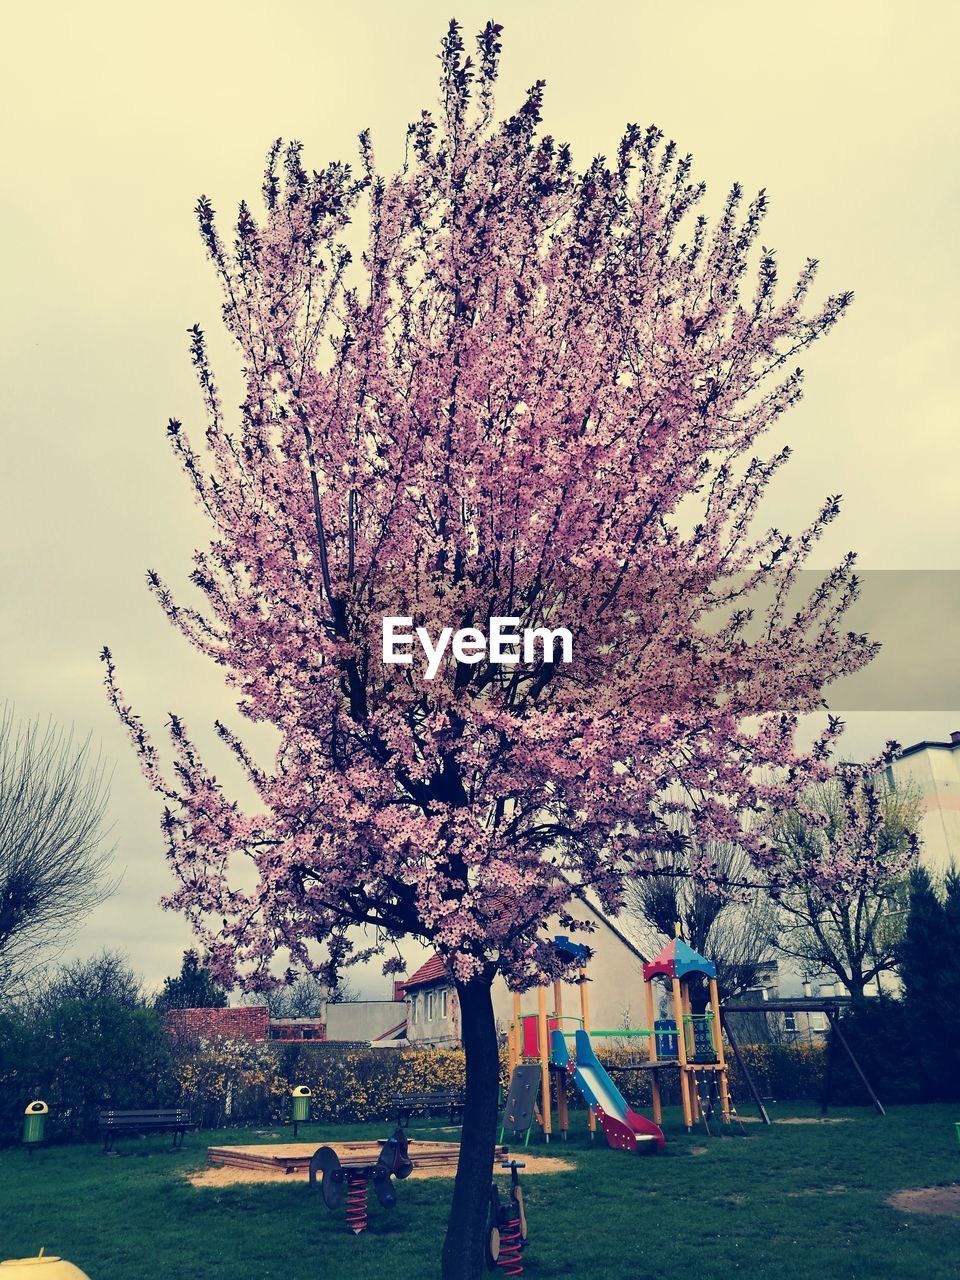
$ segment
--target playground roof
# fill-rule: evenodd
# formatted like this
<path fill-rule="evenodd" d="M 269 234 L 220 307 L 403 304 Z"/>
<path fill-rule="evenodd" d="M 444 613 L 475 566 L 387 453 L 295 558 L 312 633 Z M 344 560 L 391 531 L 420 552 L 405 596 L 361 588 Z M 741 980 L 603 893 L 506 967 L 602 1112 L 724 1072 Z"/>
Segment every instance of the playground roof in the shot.
<path fill-rule="evenodd" d="M 692 973 L 699 973 L 712 978 L 716 978 L 716 968 L 714 963 L 706 959 L 694 950 L 679 937 L 670 940 L 657 956 L 643 967 L 644 980 L 648 981 L 653 977 L 662 975 L 671 978 L 683 978 Z"/>

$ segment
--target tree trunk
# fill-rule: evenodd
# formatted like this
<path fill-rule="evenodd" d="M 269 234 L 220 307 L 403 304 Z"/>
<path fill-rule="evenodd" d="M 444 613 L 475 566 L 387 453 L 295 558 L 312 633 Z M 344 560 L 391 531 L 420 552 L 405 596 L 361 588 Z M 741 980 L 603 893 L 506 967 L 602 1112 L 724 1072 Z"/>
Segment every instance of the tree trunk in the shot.
<path fill-rule="evenodd" d="M 489 981 L 481 978 L 457 986 L 461 1017 L 461 1030 L 466 1062 L 466 1086 L 460 1152 L 453 1196 L 442 1255 L 442 1280 L 479 1280 L 484 1268 L 483 1253 L 498 1115 L 499 1057 L 496 1029 Z"/>

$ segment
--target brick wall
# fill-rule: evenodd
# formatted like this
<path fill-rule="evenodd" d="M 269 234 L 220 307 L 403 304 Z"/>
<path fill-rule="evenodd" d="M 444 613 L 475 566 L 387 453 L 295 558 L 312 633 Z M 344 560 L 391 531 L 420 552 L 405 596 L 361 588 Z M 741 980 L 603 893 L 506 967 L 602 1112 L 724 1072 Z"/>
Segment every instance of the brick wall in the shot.
<path fill-rule="evenodd" d="M 326 1040 L 326 1025 L 322 1020 L 306 1018 L 292 1018 L 290 1019 L 271 1019 L 269 1025 L 269 1035 L 272 1040 L 287 1042 L 295 1042 L 308 1041 L 317 1042 Z"/>
<path fill-rule="evenodd" d="M 269 1014 L 266 1006 L 249 1006 L 251 1007 L 171 1009 L 166 1013 L 165 1022 L 168 1033 L 178 1038 L 194 1038 L 209 1036 L 260 1041 L 268 1039 Z"/>

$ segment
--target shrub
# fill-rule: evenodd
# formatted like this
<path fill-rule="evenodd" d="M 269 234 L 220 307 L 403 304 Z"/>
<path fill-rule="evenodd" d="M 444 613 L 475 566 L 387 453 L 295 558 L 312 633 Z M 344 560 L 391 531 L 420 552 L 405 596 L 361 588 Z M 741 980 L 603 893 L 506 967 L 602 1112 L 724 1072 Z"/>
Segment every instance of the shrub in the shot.
<path fill-rule="evenodd" d="M 918 1054 L 918 1043 L 911 1033 L 910 1011 L 901 1001 L 884 996 L 859 1003 L 845 1011 L 841 1021 L 843 1034 L 881 1101 L 914 1102 L 929 1100 L 923 1066 L 924 1058 Z M 840 1104 L 863 1105 L 868 1099 L 863 1086 L 841 1045 L 835 1044 L 833 1074 L 830 1090 L 831 1099 Z"/>
<path fill-rule="evenodd" d="M 329 1044 L 307 1046 L 296 1045 L 286 1048 L 283 1072 L 290 1086 L 304 1084 L 311 1088 L 313 1095 L 313 1118 L 322 1122 L 341 1123 L 389 1118 L 392 1096 L 398 1092 L 463 1090 L 464 1084 L 464 1057 L 461 1049 L 390 1050 Z"/>
<path fill-rule="evenodd" d="M 282 1075 L 276 1049 L 271 1044 L 224 1037 L 201 1037 L 195 1042 L 184 1041 L 179 1045 L 173 1068 L 173 1076 L 179 1090 L 181 1104 L 190 1108 L 194 1120 L 203 1127 L 219 1127 L 228 1122 L 266 1123 L 278 1117 L 281 1097 L 288 1091 L 287 1082 Z"/>
<path fill-rule="evenodd" d="M 740 1049 L 746 1066 L 762 1096 L 776 1101 L 815 1100 L 821 1097 L 826 1048 L 822 1042 L 784 1044 L 765 1043 L 741 1045 Z M 727 1050 L 731 1091 L 736 1102 L 750 1103 L 749 1089 L 736 1061 Z"/>
<path fill-rule="evenodd" d="M 94 1137 L 96 1133 L 99 1108 L 109 1104 L 124 1108 L 170 1104 L 173 1091 L 169 1070 L 170 1048 L 158 1015 L 151 1009 L 131 1008 L 111 996 L 86 1001 L 68 1000 L 33 1021 L 10 1016 L 0 1020 L 0 1121 L 6 1142 L 19 1139 L 24 1106 L 34 1098 L 42 1098 L 51 1106 L 50 1135 L 54 1140 Z"/>

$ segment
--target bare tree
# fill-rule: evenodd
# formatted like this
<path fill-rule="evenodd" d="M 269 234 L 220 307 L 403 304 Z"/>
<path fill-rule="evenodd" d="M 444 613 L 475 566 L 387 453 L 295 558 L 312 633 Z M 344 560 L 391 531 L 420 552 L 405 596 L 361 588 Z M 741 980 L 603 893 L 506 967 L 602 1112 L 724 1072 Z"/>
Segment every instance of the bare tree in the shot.
<path fill-rule="evenodd" d="M 828 973 L 843 984 L 854 999 L 861 999 L 867 985 L 895 966 L 906 913 L 908 876 L 918 859 L 922 796 L 914 782 L 893 782 L 874 760 L 863 764 L 843 763 L 834 778 L 813 788 L 802 806 L 781 818 L 774 833 L 780 857 L 794 873 L 776 893 L 781 911 L 779 948 L 798 963 L 805 978 Z M 836 892 L 835 881 L 840 875 L 842 892 Z"/>
<path fill-rule="evenodd" d="M 77 958 L 53 967 L 44 966 L 32 973 L 23 983 L 23 996 L 17 1003 L 25 1013 L 36 1016 L 48 1013 L 67 1002 L 87 1002 L 109 998 L 127 1008 L 137 1008 L 147 1003 L 142 978 L 132 969 L 128 957 L 121 951 L 104 948 L 88 958 Z"/>
<path fill-rule="evenodd" d="M 318 1017 L 322 1014 L 325 1003 L 353 1003 L 360 999 L 352 983 L 343 978 L 331 989 L 324 982 L 310 975 L 304 975 L 290 984 L 277 987 L 265 993 L 257 993 L 249 997 L 246 1002 L 257 1004 L 266 1004 L 272 1018 L 301 1018 Z"/>
<path fill-rule="evenodd" d="M 651 955 L 673 937 L 678 923 L 685 941 L 716 964 L 720 998 L 731 998 L 755 986 L 763 965 L 776 956 L 777 913 L 763 887 L 758 884 L 756 869 L 746 854 L 733 844 L 712 843 L 702 848 L 687 838 L 670 851 L 655 855 L 652 873 L 630 884 L 626 906 L 641 945 Z"/>
<path fill-rule="evenodd" d="M 80 744 L 50 722 L 18 725 L 11 707 L 5 704 L 0 713 L 0 990 L 9 990 L 47 953 L 59 951 L 71 940 L 86 914 L 117 887 L 107 874 L 112 851 L 105 846 L 108 791 L 102 763 L 91 756 L 89 738 Z"/>

